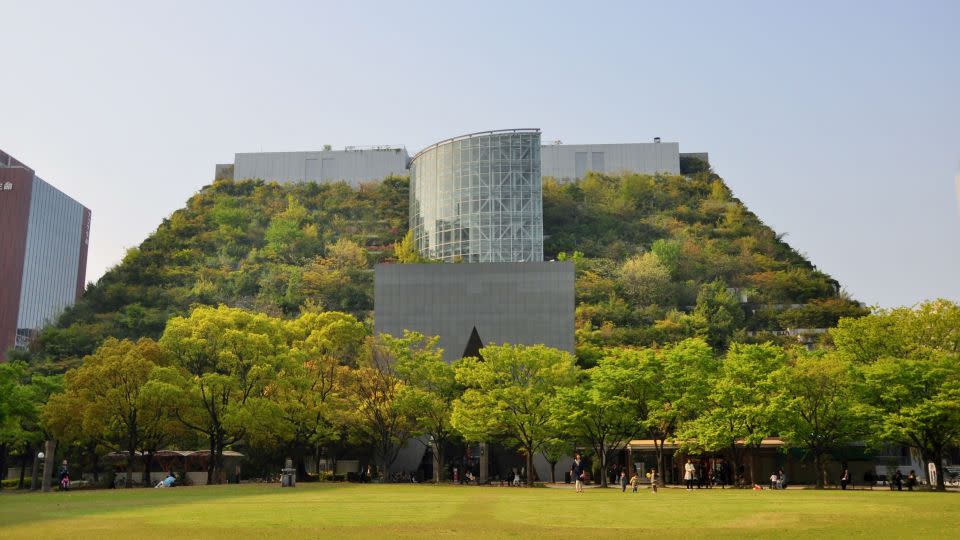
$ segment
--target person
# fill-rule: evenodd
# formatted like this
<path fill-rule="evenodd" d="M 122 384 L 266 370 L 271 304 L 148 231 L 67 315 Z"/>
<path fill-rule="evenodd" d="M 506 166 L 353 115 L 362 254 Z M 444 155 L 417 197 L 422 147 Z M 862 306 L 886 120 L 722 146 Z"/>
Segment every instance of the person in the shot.
<path fill-rule="evenodd" d="M 627 478 L 626 474 L 625 469 L 621 468 L 619 476 L 619 482 L 621 486 L 623 492 L 627 491 L 626 490 L 627 482 Z"/>
<path fill-rule="evenodd" d="M 845 491 L 850 480 L 850 476 L 849 469 L 845 466 L 844 466 L 842 475 L 841 480 L 841 489 Z"/>
<path fill-rule="evenodd" d="M 771 474 L 770 479 L 770 489 L 772 490 L 777 489 L 778 481 L 778 477 L 776 472 L 775 472 Z"/>
<path fill-rule="evenodd" d="M 640 482 L 638 474 L 634 474 L 630 479 L 630 484 L 632 487 L 632 492 L 635 493 L 638 491 L 638 487 Z"/>
<path fill-rule="evenodd" d="M 913 491 L 913 487 L 917 484 L 917 479 L 915 471 L 911 470 L 907 477 L 906 484 L 909 491 Z"/>
<path fill-rule="evenodd" d="M 68 461 L 64 459 L 60 468 L 58 476 L 59 478 L 59 489 L 65 491 L 69 489 L 70 481 L 68 465 Z"/>
<path fill-rule="evenodd" d="M 585 471 L 584 465 L 580 453 L 576 453 L 572 469 L 572 473 L 575 480 L 575 489 L 576 493 L 583 493 L 583 483 Z"/>
<path fill-rule="evenodd" d="M 903 485 L 903 477 L 902 472 L 898 469 L 893 476 L 893 480 L 891 484 L 891 491 L 895 486 L 898 491 L 902 491 Z"/>
<path fill-rule="evenodd" d="M 693 484 L 695 469 L 695 467 L 690 459 L 687 459 L 684 468 L 684 478 L 686 485 L 686 489 L 691 490 L 693 489 Z"/>
<path fill-rule="evenodd" d="M 457 467 L 454 467 L 452 476 L 453 478 L 453 483 L 455 484 L 459 483 L 459 471 Z"/>
<path fill-rule="evenodd" d="M 658 486 L 657 477 L 657 470 L 653 467 L 648 475 L 650 479 L 652 492 L 657 493 Z"/>
<path fill-rule="evenodd" d="M 785 489 L 787 486 L 787 482 L 785 474 L 781 467 L 778 472 L 778 476 L 777 489 Z"/>
<path fill-rule="evenodd" d="M 473 471 L 468 470 L 466 473 L 467 484 L 472 483 L 475 481 L 475 477 L 472 472 Z"/>
<path fill-rule="evenodd" d="M 513 486 L 518 487 L 522 486 L 521 485 L 521 478 L 520 474 L 516 468 L 513 469 L 514 475 L 513 482 Z"/>
<path fill-rule="evenodd" d="M 168 471 L 167 476 L 156 485 L 155 488 L 166 488 L 173 487 L 175 483 L 176 479 L 172 472 Z"/>

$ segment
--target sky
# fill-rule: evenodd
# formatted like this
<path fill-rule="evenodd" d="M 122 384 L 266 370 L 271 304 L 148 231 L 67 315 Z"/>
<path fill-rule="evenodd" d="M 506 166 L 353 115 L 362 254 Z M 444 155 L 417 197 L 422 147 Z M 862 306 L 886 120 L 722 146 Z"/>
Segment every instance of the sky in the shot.
<path fill-rule="evenodd" d="M 34 168 L 37 174 L 89 207 L 93 213 L 87 280 L 95 281 L 213 177 L 215 163 L 229 163 L 236 152 L 315 150 L 325 145 L 405 145 L 411 154 L 436 141 L 464 133 L 501 128 L 540 127 L 544 139 L 575 143 L 678 141 L 682 152 L 704 151 L 739 199 L 820 269 L 836 278 L 853 297 L 871 306 L 895 307 L 940 297 L 960 301 L 960 127 L 960 1 L 726 2 L 484 1 L 324 2 L 103 1 L 63 2 L 0 0 L 0 148 Z"/>

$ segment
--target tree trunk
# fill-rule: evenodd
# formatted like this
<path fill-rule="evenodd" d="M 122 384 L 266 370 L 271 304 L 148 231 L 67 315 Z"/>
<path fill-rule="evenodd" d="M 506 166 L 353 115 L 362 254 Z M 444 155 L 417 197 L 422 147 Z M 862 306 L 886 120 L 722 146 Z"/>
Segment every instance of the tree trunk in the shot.
<path fill-rule="evenodd" d="M 126 474 L 125 489 L 133 486 L 132 478 L 132 474 L 134 461 L 134 456 L 135 452 L 132 447 L 127 450 L 126 470 Z"/>
<path fill-rule="evenodd" d="M 45 456 L 43 472 L 42 486 L 43 492 L 49 492 L 51 487 L 50 483 L 53 473 L 53 468 L 55 461 L 56 442 L 52 440 L 47 440 L 45 444 Z"/>
<path fill-rule="evenodd" d="M 214 461 L 216 449 L 216 438 L 214 434 L 211 434 L 209 438 L 209 444 L 210 454 L 208 459 L 207 468 L 207 478 L 206 485 L 213 485 L 214 475 Z"/>
<path fill-rule="evenodd" d="M 945 484 L 945 480 L 944 475 L 942 469 L 943 455 L 942 450 L 934 453 L 934 458 L 933 462 L 935 466 L 935 473 L 937 478 L 936 487 L 935 489 L 938 491 L 946 491 Z M 929 474 L 929 467 L 928 469 L 928 476 Z"/>
<path fill-rule="evenodd" d="M 436 456 L 436 461 L 438 469 L 435 473 L 436 478 L 438 483 L 442 482 L 443 478 L 444 468 L 444 452 L 441 444 L 437 443 L 435 444 Z"/>
<path fill-rule="evenodd" d="M 21 462 L 18 489 L 24 489 L 25 485 L 25 471 L 27 464 L 27 459 L 31 456 L 32 452 L 32 447 L 28 444 L 24 444 L 24 451 L 21 457 Z"/>
<path fill-rule="evenodd" d="M 533 454 L 532 449 L 528 447 L 526 454 L 527 478 L 527 483 L 528 487 L 532 486 L 534 481 L 533 458 Z"/>
<path fill-rule="evenodd" d="M 30 490 L 36 490 L 40 489 L 39 474 L 39 460 L 37 457 L 37 452 L 31 445 L 30 452 L 31 450 L 32 460 L 31 485 Z"/>
<path fill-rule="evenodd" d="M 8 473 L 8 465 L 7 465 L 9 449 L 8 444 L 4 443 L 0 445 L 0 480 L 6 480 Z"/>
<path fill-rule="evenodd" d="M 551 483 L 556 483 L 555 470 L 556 464 L 559 462 L 555 461 L 547 461 L 550 465 L 551 481 Z"/>
<path fill-rule="evenodd" d="M 606 454 L 601 445 L 601 450 L 599 453 L 601 468 L 601 487 L 605 488 L 608 487 L 608 474 L 606 458 Z"/>
<path fill-rule="evenodd" d="M 822 453 L 816 452 L 814 455 L 815 467 L 816 489 L 824 489 L 825 485 L 825 480 L 826 474 L 824 468 Z"/>
<path fill-rule="evenodd" d="M 150 467 L 152 460 L 152 453 L 146 453 L 146 451 L 142 457 L 143 466 L 144 470 L 142 481 L 143 487 L 151 487 L 152 483 L 150 477 Z"/>
<path fill-rule="evenodd" d="M 663 444 L 666 439 L 660 439 L 658 445 L 658 439 L 654 439 L 657 464 L 657 484 L 660 486 L 665 486 L 665 474 L 663 458 Z"/>

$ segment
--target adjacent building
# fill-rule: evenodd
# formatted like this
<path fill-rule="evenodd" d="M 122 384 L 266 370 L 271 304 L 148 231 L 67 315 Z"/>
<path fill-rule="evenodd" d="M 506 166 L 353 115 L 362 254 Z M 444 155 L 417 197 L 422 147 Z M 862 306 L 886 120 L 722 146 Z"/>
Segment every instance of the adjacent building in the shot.
<path fill-rule="evenodd" d="M 40 328 L 51 322 L 78 299 L 84 290 L 91 211 L 37 176 L 34 170 L 0 150 L 0 278 L 0 361 L 5 361 L 9 348 L 24 348 Z"/>

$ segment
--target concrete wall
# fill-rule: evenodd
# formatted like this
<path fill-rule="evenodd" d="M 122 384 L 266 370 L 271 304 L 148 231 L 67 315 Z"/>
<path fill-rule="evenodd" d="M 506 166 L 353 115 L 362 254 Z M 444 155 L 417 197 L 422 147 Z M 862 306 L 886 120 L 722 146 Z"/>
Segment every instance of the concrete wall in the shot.
<path fill-rule="evenodd" d="M 679 175 L 679 144 L 668 142 L 656 143 L 606 144 L 571 145 L 544 145 L 541 150 L 541 173 L 543 177 L 553 177 L 560 181 L 569 181 L 581 178 L 586 171 L 614 173 L 624 171 L 651 174 L 661 172 Z"/>
<path fill-rule="evenodd" d="M 312 181 L 320 183 L 329 183 L 342 180 L 355 187 L 364 182 L 378 181 L 390 175 L 406 175 L 409 156 L 405 149 L 374 149 L 338 151 L 287 152 L 239 153 L 235 155 L 233 178 L 237 180 L 256 178 L 283 183 Z M 218 164 L 217 173 L 221 174 L 226 170 Z"/>
<path fill-rule="evenodd" d="M 571 262 L 529 263 L 424 264 L 420 265 L 382 264 L 375 267 L 375 332 L 400 336 L 405 329 L 439 337 L 445 360 L 450 361 L 461 358 L 474 326 L 484 345 L 505 343 L 530 345 L 541 344 L 574 353 L 574 268 Z"/>

